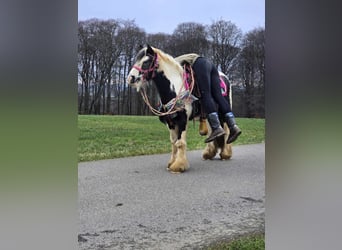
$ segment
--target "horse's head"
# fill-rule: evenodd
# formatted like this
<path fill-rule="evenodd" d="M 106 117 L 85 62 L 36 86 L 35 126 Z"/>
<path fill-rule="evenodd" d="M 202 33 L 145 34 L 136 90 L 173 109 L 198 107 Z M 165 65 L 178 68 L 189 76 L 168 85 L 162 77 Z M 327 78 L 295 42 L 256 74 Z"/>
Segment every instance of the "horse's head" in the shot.
<path fill-rule="evenodd" d="M 148 46 L 140 50 L 137 55 L 135 59 L 135 62 L 127 77 L 127 83 L 131 85 L 133 87 L 137 88 L 137 91 L 139 91 L 141 87 L 154 77 L 156 69 L 158 68 L 158 54 L 154 51 L 152 47 L 148 45 Z"/>

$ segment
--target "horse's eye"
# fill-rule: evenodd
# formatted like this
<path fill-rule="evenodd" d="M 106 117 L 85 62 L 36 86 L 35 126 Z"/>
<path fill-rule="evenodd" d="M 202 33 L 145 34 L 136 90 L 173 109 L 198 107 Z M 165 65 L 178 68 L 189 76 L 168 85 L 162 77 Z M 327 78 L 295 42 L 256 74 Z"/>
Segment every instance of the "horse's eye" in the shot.
<path fill-rule="evenodd" d="M 147 60 L 143 62 L 142 67 L 144 69 L 148 69 L 150 65 L 150 64 L 149 60 Z"/>

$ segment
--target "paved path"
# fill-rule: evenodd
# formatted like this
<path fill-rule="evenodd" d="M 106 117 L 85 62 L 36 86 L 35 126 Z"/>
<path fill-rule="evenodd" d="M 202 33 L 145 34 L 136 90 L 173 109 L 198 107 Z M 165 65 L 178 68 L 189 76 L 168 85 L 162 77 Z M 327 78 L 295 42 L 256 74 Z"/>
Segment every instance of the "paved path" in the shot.
<path fill-rule="evenodd" d="M 264 230 L 265 174 L 265 144 L 260 144 L 233 146 L 233 156 L 231 160 L 223 161 L 217 159 L 205 161 L 201 160 L 201 151 L 188 151 L 188 158 L 191 168 L 183 174 L 171 174 L 166 169 L 166 165 L 169 159 L 169 154 L 132 157 L 91 162 L 80 163 L 78 168 L 79 188 L 79 232 L 78 239 L 79 249 L 198 249 L 215 241 L 226 239 L 245 233 L 259 232 Z"/>

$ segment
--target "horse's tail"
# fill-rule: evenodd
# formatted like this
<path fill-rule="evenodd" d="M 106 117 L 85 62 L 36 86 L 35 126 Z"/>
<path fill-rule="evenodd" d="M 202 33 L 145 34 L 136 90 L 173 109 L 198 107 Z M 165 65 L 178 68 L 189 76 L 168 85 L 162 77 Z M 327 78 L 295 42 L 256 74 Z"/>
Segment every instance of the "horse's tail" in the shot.
<path fill-rule="evenodd" d="M 226 76 L 223 72 L 219 71 L 219 73 L 221 81 L 220 85 L 221 87 L 223 97 L 224 96 L 230 100 L 228 100 L 229 102 L 232 110 L 232 87 L 227 75 Z"/>

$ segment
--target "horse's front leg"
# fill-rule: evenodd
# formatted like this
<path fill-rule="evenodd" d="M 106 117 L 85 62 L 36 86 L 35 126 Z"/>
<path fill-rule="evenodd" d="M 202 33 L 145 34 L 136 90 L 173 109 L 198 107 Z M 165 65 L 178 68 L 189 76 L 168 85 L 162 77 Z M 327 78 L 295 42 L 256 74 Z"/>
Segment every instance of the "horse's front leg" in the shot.
<path fill-rule="evenodd" d="M 172 172 L 174 173 L 178 173 L 183 172 L 189 168 L 189 165 L 186 154 L 186 132 L 185 130 L 181 132 L 181 137 L 174 143 L 173 147 L 177 148 L 176 149 L 175 159 L 173 163 L 170 165 L 168 169 Z"/>
<path fill-rule="evenodd" d="M 171 157 L 168 163 L 167 169 L 169 170 L 170 166 L 175 162 L 177 154 L 177 148 L 175 144 L 177 140 L 178 135 L 176 134 L 178 134 L 176 130 L 177 129 L 169 129 L 170 135 L 171 148 L 172 152 L 171 153 Z"/>
<path fill-rule="evenodd" d="M 168 167 L 169 170 L 174 173 L 178 173 L 183 172 L 190 167 L 189 166 L 189 165 L 186 154 L 186 138 L 187 118 L 186 116 L 184 112 L 184 114 L 179 114 L 178 120 L 174 120 L 176 124 L 175 129 L 171 129 L 170 134 L 172 146 L 172 151 L 171 162 L 173 159 L 173 161 Z"/>

